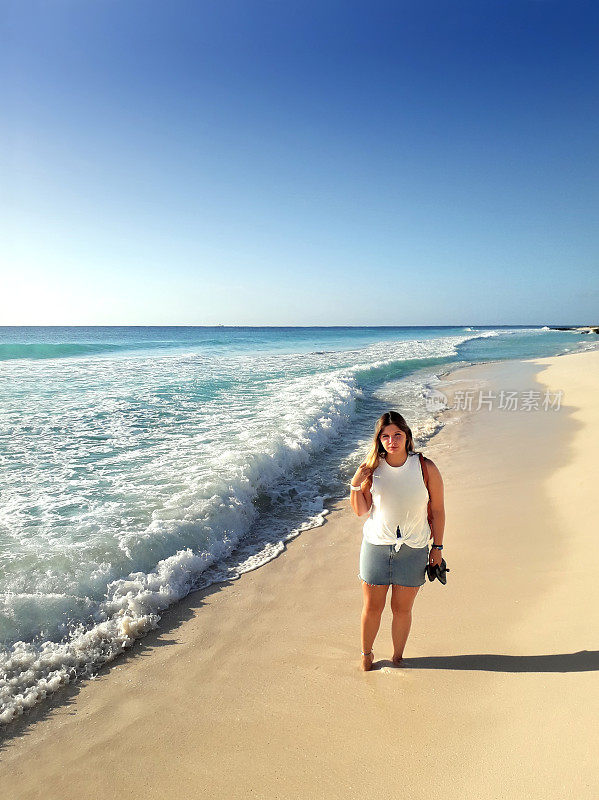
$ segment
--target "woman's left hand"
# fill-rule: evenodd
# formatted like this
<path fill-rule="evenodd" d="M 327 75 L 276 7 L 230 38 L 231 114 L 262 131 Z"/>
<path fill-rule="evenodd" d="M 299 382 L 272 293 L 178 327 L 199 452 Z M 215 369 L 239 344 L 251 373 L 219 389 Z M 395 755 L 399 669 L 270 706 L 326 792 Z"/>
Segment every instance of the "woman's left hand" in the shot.
<path fill-rule="evenodd" d="M 434 567 L 436 564 L 441 565 L 442 557 L 442 551 L 436 548 L 431 548 L 429 555 L 429 564 Z"/>

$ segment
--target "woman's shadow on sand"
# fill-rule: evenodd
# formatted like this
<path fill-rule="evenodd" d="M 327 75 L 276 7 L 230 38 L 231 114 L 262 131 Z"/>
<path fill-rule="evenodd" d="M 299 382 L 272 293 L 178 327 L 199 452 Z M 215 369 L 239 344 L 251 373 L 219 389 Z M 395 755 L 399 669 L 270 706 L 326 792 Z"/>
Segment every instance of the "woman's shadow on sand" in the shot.
<path fill-rule="evenodd" d="M 373 665 L 373 670 L 385 667 L 420 669 L 467 670 L 522 673 L 531 672 L 579 672 L 599 670 L 599 651 L 582 650 L 574 653 L 543 655 L 526 655 L 516 656 L 497 654 L 477 654 L 446 656 L 435 656 L 404 658 L 401 664 L 397 665 L 390 660 L 376 660 Z"/>

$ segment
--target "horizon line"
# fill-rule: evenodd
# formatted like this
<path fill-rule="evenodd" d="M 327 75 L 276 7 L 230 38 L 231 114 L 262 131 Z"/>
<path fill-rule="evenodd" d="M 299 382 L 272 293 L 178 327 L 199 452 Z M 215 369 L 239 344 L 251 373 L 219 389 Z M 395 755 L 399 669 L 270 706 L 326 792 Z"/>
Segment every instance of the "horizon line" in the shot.
<path fill-rule="evenodd" d="M 283 325 L 277 324 L 255 325 L 239 325 L 217 324 L 208 325 L 196 324 L 156 324 L 152 323 L 138 324 L 123 323 L 119 324 L 18 324 L 0 325 L 0 329 L 29 328 L 231 328 L 235 329 L 248 328 L 262 329 L 267 328 L 311 329 L 350 328 L 443 328 L 476 327 L 598 327 L 598 324 L 578 323 L 476 323 L 441 324 L 391 325 L 355 325 L 351 324 L 343 325 Z"/>

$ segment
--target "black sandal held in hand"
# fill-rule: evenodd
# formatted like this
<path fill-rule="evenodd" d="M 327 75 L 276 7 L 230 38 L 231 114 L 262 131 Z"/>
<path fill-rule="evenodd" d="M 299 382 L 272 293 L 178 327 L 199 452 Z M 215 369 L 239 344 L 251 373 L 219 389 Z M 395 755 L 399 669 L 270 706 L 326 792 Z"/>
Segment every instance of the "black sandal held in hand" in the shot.
<path fill-rule="evenodd" d="M 446 573 L 450 571 L 449 567 L 448 569 L 444 559 L 442 559 L 441 564 L 432 565 L 428 563 L 426 569 L 429 581 L 434 581 L 436 577 L 444 586 L 447 582 Z"/>

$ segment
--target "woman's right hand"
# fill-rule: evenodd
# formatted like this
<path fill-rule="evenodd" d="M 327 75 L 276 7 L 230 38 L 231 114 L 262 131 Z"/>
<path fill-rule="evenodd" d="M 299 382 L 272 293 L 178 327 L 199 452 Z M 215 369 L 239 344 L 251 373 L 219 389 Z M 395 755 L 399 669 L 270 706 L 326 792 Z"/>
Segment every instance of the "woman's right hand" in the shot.
<path fill-rule="evenodd" d="M 355 473 L 351 481 L 352 485 L 357 486 L 361 485 L 367 479 L 371 478 L 373 470 L 364 463 L 362 463 L 358 468 Z"/>

